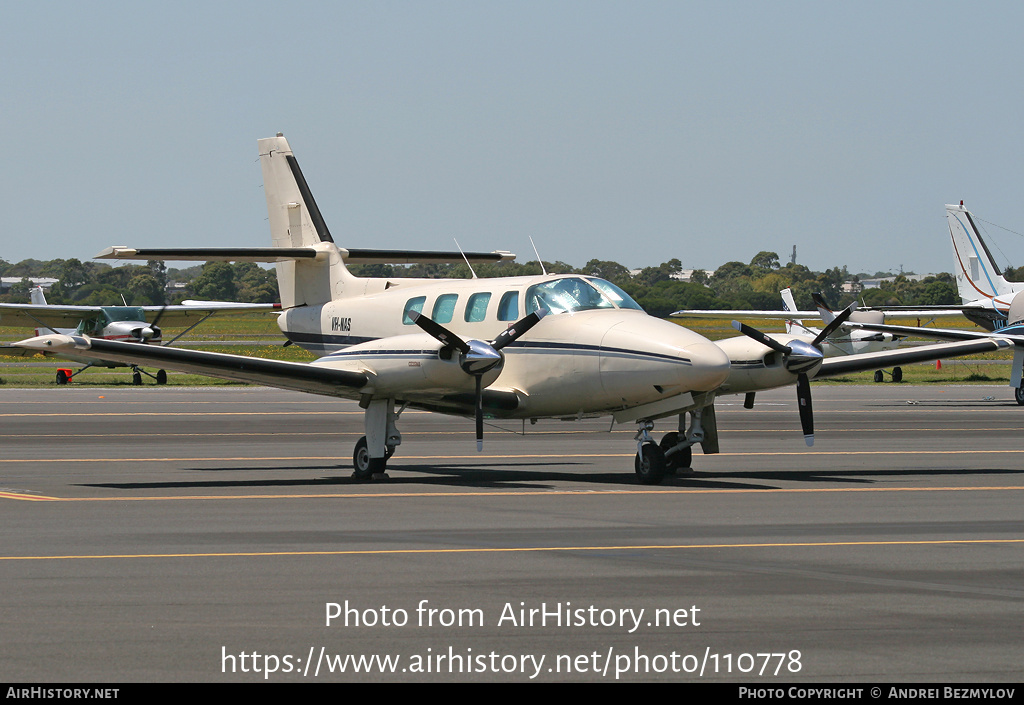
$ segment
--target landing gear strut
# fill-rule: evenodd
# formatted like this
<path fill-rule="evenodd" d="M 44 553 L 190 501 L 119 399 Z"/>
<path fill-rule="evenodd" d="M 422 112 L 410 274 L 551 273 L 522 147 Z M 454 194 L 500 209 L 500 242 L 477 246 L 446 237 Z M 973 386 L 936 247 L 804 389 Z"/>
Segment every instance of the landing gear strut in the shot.
<path fill-rule="evenodd" d="M 353 455 L 354 472 L 352 477 L 356 479 L 385 479 L 387 461 L 394 453 L 397 446 L 401 444 L 401 435 L 395 423 L 405 408 L 405 404 L 396 412 L 394 408 L 395 399 L 366 399 L 359 404 L 365 409 L 364 424 L 366 434 L 356 444 Z"/>
<path fill-rule="evenodd" d="M 655 443 L 650 434 L 654 424 L 648 420 L 638 420 L 638 433 L 634 436 L 637 443 L 637 453 L 635 461 L 635 468 L 638 478 L 642 484 L 657 484 L 667 475 L 673 475 L 677 472 L 689 470 L 692 459 L 692 449 L 695 444 L 701 443 L 705 454 L 718 453 L 717 426 L 713 403 L 705 401 L 705 405 L 679 414 L 678 430 L 666 433 L 659 444 Z M 687 413 L 691 417 L 688 428 L 686 422 Z"/>

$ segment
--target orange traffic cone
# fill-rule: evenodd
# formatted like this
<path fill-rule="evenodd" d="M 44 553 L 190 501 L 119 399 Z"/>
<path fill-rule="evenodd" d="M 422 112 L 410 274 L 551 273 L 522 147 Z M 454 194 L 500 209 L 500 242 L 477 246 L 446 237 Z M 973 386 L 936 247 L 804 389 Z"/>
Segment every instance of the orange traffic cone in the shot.
<path fill-rule="evenodd" d="M 942 365 L 941 360 L 936 359 L 936 370 L 940 370 L 942 369 Z"/>

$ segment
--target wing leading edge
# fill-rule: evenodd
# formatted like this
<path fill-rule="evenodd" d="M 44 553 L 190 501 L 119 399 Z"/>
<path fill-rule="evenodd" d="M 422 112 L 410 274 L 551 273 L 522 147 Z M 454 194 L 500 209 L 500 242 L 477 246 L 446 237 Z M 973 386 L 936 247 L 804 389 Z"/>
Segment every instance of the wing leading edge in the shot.
<path fill-rule="evenodd" d="M 918 362 L 924 362 L 946 357 L 954 357 L 1008 349 L 1013 345 L 1009 340 L 993 338 L 922 346 L 913 348 L 853 355 L 837 358 L 828 358 L 823 361 L 819 370 L 813 377 L 820 378 L 856 372 L 873 370 Z"/>
<path fill-rule="evenodd" d="M 14 346 L 42 352 L 72 354 L 84 358 L 151 366 L 157 362 L 160 367 L 181 372 L 201 374 L 220 378 L 324 395 L 358 398 L 360 390 L 368 384 L 370 378 L 364 373 L 317 366 L 307 363 L 272 360 L 245 356 L 89 338 L 81 336 L 47 335 L 20 341 Z"/>

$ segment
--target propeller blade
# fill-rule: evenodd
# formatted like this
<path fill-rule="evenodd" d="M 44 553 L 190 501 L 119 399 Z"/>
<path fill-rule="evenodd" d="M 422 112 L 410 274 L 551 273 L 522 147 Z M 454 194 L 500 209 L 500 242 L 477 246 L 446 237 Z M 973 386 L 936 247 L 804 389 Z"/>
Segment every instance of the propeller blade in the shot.
<path fill-rule="evenodd" d="M 811 344 L 820 349 L 820 344 L 837 329 L 844 324 L 854 311 L 856 307 L 856 302 L 854 302 L 841 312 L 827 325 L 820 332 L 814 339 Z"/>
<path fill-rule="evenodd" d="M 162 307 L 153 321 L 148 327 L 152 332 L 150 336 L 140 336 L 140 342 L 148 344 L 151 339 L 154 338 L 160 337 L 161 330 L 158 326 L 159 321 L 163 316 L 168 306 L 169 305 L 165 303 Z"/>
<path fill-rule="evenodd" d="M 495 350 L 499 350 L 520 337 L 528 331 L 544 317 L 548 314 L 548 309 L 541 308 L 518 321 L 500 334 L 490 343 Z"/>
<path fill-rule="evenodd" d="M 451 345 L 461 353 L 465 354 L 470 352 L 470 346 L 459 337 L 431 319 L 415 311 L 410 311 L 408 314 L 411 320 L 424 331 L 445 345 Z"/>
<path fill-rule="evenodd" d="M 810 382 L 806 374 L 799 374 L 797 380 L 797 391 L 798 405 L 801 424 L 806 443 L 809 447 L 813 445 L 814 441 L 813 422 L 813 415 L 811 399 Z"/>
<path fill-rule="evenodd" d="M 476 437 L 478 452 L 482 452 L 483 440 L 483 419 L 482 396 L 482 375 L 475 375 L 476 387 L 475 414 Z"/>
<path fill-rule="evenodd" d="M 788 354 L 792 352 L 791 348 L 776 341 L 765 334 L 757 330 L 738 321 L 734 320 L 732 323 L 732 327 L 747 336 L 776 351 L 784 354 Z"/>

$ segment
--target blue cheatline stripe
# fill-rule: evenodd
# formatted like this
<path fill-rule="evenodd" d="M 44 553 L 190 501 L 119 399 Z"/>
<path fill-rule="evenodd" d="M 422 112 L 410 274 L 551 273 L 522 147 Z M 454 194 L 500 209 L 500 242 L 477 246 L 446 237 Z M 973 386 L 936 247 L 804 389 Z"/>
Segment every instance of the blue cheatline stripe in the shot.
<path fill-rule="evenodd" d="M 586 345 L 570 343 L 530 342 L 516 341 L 506 347 L 506 350 L 515 350 L 522 353 L 538 353 L 546 351 L 559 351 L 571 354 L 602 355 L 612 357 L 655 360 L 693 366 L 690 359 L 662 353 L 657 353 L 615 348 L 604 348 L 594 345 Z M 353 357 L 391 355 L 407 356 L 412 355 L 426 356 L 431 358 L 436 357 L 437 351 L 431 350 L 370 350 L 350 351 L 346 349 L 329 353 L 327 357 Z M 303 342 L 321 347 L 327 346 L 332 338 L 336 340 L 342 337 L 302 333 L 301 337 Z M 373 339 L 362 338 L 359 342 L 368 342 Z M 353 344 L 348 342 L 346 348 Z M 290 338 L 295 334 L 289 334 Z"/>

